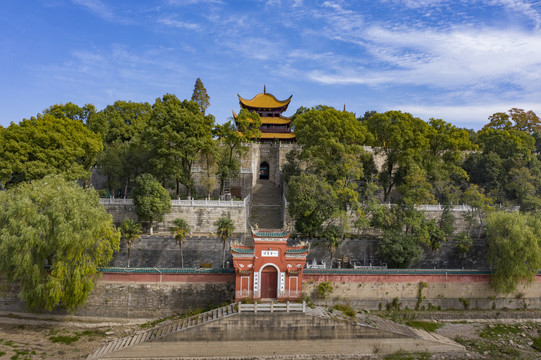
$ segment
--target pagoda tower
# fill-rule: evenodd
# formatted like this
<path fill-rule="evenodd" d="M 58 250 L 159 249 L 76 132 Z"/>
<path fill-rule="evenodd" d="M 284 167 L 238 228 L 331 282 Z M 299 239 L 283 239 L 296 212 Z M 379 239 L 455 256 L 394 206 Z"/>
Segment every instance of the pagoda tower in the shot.
<path fill-rule="evenodd" d="M 291 130 L 291 119 L 282 115 L 287 109 L 293 95 L 285 100 L 279 100 L 271 94 L 266 92 L 266 87 L 264 87 L 264 92 L 258 94 L 250 100 L 244 98 L 237 94 L 241 108 L 248 110 L 250 112 L 255 112 L 259 114 L 262 124 L 260 128 L 261 134 L 260 142 L 265 143 L 280 142 L 295 143 L 295 135 Z M 233 112 L 234 118 L 236 118 L 236 114 Z"/>

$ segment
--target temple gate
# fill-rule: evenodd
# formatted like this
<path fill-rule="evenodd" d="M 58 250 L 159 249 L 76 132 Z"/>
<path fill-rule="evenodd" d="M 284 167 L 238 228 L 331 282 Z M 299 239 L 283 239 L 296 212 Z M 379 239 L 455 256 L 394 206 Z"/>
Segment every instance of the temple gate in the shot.
<path fill-rule="evenodd" d="M 234 266 L 236 273 L 236 282 L 235 301 L 246 298 L 261 299 L 294 300 L 302 297 L 302 275 L 309 249 L 309 245 L 304 243 L 288 246 L 287 243 L 290 235 L 288 231 L 269 229 L 262 229 L 258 230 L 252 230 L 253 246 L 232 243 L 231 248 Z"/>

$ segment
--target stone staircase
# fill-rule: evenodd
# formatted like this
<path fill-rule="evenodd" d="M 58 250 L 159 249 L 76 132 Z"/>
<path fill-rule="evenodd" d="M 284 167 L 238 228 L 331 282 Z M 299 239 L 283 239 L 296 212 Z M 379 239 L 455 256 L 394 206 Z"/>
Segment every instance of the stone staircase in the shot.
<path fill-rule="evenodd" d="M 195 327 L 204 325 L 210 322 L 216 321 L 233 315 L 237 313 L 236 302 L 235 303 L 190 317 L 174 320 L 168 320 L 151 329 L 139 331 L 134 335 L 118 339 L 103 345 L 87 357 L 88 360 L 93 359 L 105 359 L 109 354 L 126 349 L 145 342 L 149 342 Z"/>
<path fill-rule="evenodd" d="M 268 180 L 258 180 L 252 191 L 252 198 L 250 212 L 250 225 L 255 226 L 256 224 L 258 228 L 277 229 L 282 228 L 282 207 L 281 192 L 278 186 L 277 186 Z"/>

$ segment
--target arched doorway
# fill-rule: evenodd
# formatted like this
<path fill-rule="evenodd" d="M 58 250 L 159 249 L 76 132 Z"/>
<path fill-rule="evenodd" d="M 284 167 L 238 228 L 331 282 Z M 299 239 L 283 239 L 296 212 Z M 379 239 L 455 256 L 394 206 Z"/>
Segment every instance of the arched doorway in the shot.
<path fill-rule="evenodd" d="M 268 298 L 273 299 L 277 298 L 278 273 L 277 269 L 273 266 L 268 265 L 261 270 L 261 298 Z"/>
<path fill-rule="evenodd" d="M 260 163 L 259 179 L 269 179 L 270 167 L 268 162 L 264 161 Z"/>

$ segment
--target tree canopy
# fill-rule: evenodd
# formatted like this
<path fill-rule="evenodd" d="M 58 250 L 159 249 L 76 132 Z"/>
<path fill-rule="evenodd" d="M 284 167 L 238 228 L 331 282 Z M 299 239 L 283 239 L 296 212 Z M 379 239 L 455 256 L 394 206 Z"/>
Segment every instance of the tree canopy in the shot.
<path fill-rule="evenodd" d="M 197 79 L 194 86 L 194 90 L 192 95 L 191 100 L 199 105 L 202 114 L 205 115 L 206 110 L 210 105 L 210 97 L 207 92 L 200 78 L 197 78 Z"/>
<path fill-rule="evenodd" d="M 97 193 L 91 189 L 83 189 L 75 183 L 67 181 L 59 175 L 51 175 L 39 180 L 21 184 L 13 189 L 0 192 L 0 270 L 8 280 L 20 284 L 21 291 L 19 295 L 25 302 L 28 309 L 37 310 L 44 308 L 50 310 L 59 304 L 72 312 L 83 305 L 94 286 L 98 271 L 98 267 L 106 265 L 112 260 L 113 253 L 119 249 L 120 234 L 113 226 L 111 217 L 100 204 Z"/>
<path fill-rule="evenodd" d="M 211 115 L 203 116 L 197 103 L 188 100 L 181 101 L 174 95 L 166 94 L 162 98 L 158 98 L 152 108 L 152 112 L 145 136 L 148 148 L 152 149 L 151 160 L 158 178 L 172 177 L 176 180 L 177 196 L 180 192 L 179 184 L 184 184 L 188 190 L 188 197 L 192 194 L 194 187 L 192 168 L 199 159 L 202 151 L 207 148 L 212 140 L 212 135 L 211 131 L 214 124 L 214 117 Z"/>
<path fill-rule="evenodd" d="M 140 220 L 150 222 L 150 228 L 152 233 L 152 226 L 154 221 L 162 221 L 164 214 L 170 210 L 171 206 L 171 199 L 166 189 L 150 174 L 143 174 L 136 179 L 135 186 L 133 190 L 133 196 L 136 212 Z"/>
<path fill-rule="evenodd" d="M 518 212 L 509 213 L 500 211 L 492 213 L 488 218 L 487 223 L 488 257 L 494 270 L 491 279 L 490 285 L 495 291 L 503 293 L 511 293 L 517 290 L 517 285 L 521 284 L 526 285 L 533 281 L 541 265 L 541 248 L 540 244 L 541 234 L 541 219 L 531 214 L 522 214 Z"/>
<path fill-rule="evenodd" d="M 72 120 L 66 117 L 55 117 L 47 113 L 46 115 L 26 119 L 17 124 L 12 123 L 9 127 L 2 131 L 2 145 L 0 149 L 0 182 L 8 186 L 15 185 L 22 182 L 40 179 L 49 174 L 60 174 L 69 180 L 82 180 L 87 184 L 90 179 L 92 167 L 96 162 L 98 156 L 103 148 L 100 136 L 87 129 L 82 122 Z"/>

